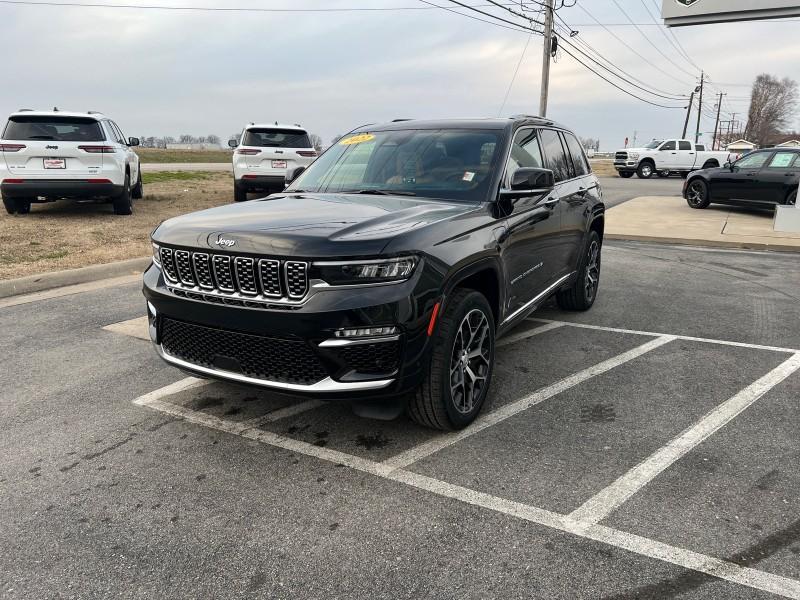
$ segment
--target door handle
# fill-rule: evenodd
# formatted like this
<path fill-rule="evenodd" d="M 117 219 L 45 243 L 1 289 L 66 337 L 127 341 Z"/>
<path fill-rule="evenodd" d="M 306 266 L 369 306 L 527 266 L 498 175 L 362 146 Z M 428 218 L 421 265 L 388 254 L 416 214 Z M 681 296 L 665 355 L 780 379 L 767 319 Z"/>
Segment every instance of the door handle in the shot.
<path fill-rule="evenodd" d="M 586 188 L 582 187 L 578 189 L 577 195 L 581 197 L 585 197 L 587 193 L 588 190 Z"/>
<path fill-rule="evenodd" d="M 550 208 L 554 208 L 557 203 L 559 202 L 559 198 L 549 197 L 551 198 L 546 199 L 542 204 Z"/>

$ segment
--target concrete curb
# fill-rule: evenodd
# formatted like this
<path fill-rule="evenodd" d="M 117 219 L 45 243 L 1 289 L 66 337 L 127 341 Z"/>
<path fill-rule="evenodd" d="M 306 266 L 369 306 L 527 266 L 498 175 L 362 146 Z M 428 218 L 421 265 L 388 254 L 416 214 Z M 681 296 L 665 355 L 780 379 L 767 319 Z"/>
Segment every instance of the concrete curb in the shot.
<path fill-rule="evenodd" d="M 646 236 L 641 236 L 633 234 L 622 234 L 606 233 L 603 239 L 610 240 L 617 240 L 658 243 L 663 244 L 686 245 L 714 248 L 757 250 L 783 252 L 792 252 L 796 253 L 800 252 L 800 248 L 796 246 L 755 242 L 723 241 L 700 239 L 666 237 Z"/>
<path fill-rule="evenodd" d="M 36 275 L 3 281 L 0 281 L 0 298 L 32 293 L 55 288 L 79 284 L 123 276 L 143 273 L 151 261 L 151 257 L 143 257 L 105 264 Z"/>

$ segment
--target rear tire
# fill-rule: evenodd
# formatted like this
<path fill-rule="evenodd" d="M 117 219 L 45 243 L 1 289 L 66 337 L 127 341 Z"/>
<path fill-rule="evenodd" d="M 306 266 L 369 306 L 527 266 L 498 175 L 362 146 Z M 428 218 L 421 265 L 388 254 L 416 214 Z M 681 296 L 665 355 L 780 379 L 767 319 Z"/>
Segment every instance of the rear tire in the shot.
<path fill-rule="evenodd" d="M 664 171 L 658 171 L 658 177 L 661 178 L 668 178 L 670 175 L 670 171 L 666 170 L 662 170 Z"/>
<path fill-rule="evenodd" d="M 485 296 L 471 289 L 457 289 L 446 302 L 444 311 L 435 325 L 436 330 L 428 372 L 423 382 L 408 402 L 407 411 L 410 418 L 422 426 L 442 430 L 460 429 L 470 424 L 478 415 L 488 394 L 493 370 L 495 347 L 495 325 L 492 310 Z"/>
<path fill-rule="evenodd" d="M 132 188 L 131 194 L 133 199 L 138 200 L 143 198 L 143 185 L 141 169 L 140 169 L 138 174 L 137 181 L 136 185 Z"/>
<path fill-rule="evenodd" d="M 655 171 L 655 167 L 651 162 L 647 161 L 640 164 L 637 170 L 637 176 L 643 179 L 647 179 L 651 178 Z"/>
<path fill-rule="evenodd" d="M 30 213 L 31 201 L 24 198 L 8 198 L 4 196 L 2 200 L 7 213 L 11 215 L 15 214 L 26 214 Z"/>
<path fill-rule="evenodd" d="M 236 184 L 234 184 L 234 202 L 242 202 L 247 201 L 248 197 L 247 196 L 247 191 Z"/>
<path fill-rule="evenodd" d="M 589 234 L 575 281 L 569 288 L 561 290 L 556 293 L 556 299 L 560 309 L 574 311 L 585 311 L 591 308 L 595 301 L 599 288 L 602 242 L 598 233 L 592 229 Z"/>
<path fill-rule="evenodd" d="M 132 201 L 130 179 L 130 174 L 126 173 L 122 192 L 113 199 L 113 207 L 115 215 L 131 215 L 133 210 Z"/>
<path fill-rule="evenodd" d="M 630 178 L 632 177 L 634 173 L 629 171 L 621 172 L 623 171 L 619 172 L 618 173 L 621 178 Z"/>
<path fill-rule="evenodd" d="M 707 183 L 698 177 L 688 183 L 686 190 L 686 199 L 689 206 L 694 209 L 704 209 L 708 207 L 710 203 L 709 194 L 709 189 Z"/>

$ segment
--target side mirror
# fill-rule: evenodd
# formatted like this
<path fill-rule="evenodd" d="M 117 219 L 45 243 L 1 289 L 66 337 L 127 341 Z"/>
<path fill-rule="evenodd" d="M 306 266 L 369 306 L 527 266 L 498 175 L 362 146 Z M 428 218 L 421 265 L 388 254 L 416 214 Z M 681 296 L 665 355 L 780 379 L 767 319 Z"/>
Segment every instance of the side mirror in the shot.
<path fill-rule="evenodd" d="M 729 161 L 728 161 L 724 163 L 723 168 L 730 169 L 732 170 L 732 163 Z"/>
<path fill-rule="evenodd" d="M 502 189 L 499 196 L 512 199 L 546 194 L 553 190 L 555 183 L 553 171 L 548 169 L 536 168 L 519 168 L 511 175 L 511 185 L 510 189 Z"/>
<path fill-rule="evenodd" d="M 135 137 L 130 137 L 128 141 L 128 145 L 131 147 L 135 147 L 140 145 L 140 139 Z"/>
<path fill-rule="evenodd" d="M 291 169 L 287 171 L 285 178 L 285 185 L 288 186 L 300 176 L 306 169 L 306 167 L 299 166 L 301 167 L 296 167 Z"/>
<path fill-rule="evenodd" d="M 230 139 L 228 142 L 229 149 L 230 148 L 236 148 L 239 144 L 238 145 L 238 140 L 234 139 Z"/>

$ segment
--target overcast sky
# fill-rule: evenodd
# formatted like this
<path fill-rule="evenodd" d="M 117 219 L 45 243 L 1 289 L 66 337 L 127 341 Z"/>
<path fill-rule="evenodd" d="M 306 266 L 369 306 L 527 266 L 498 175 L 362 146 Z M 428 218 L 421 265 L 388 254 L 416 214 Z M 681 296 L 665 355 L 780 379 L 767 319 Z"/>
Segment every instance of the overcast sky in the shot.
<path fill-rule="evenodd" d="M 0 113 L 6 114 L 21 107 L 103 111 L 118 121 L 127 135 L 216 134 L 226 139 L 250 120 L 300 123 L 326 140 L 362 124 L 402 117 L 497 116 L 528 36 L 437 9 L 424 10 L 303 13 L 204 12 L 18 5 L 0 3 L 0 35 L 5 49 L 0 90 Z M 764 21 L 677 29 L 677 36 L 696 64 L 707 70 L 717 89 L 730 93 L 724 110 L 746 113 L 750 82 L 761 71 L 800 80 L 800 22 Z M 581 136 L 600 138 L 602 149 L 614 149 L 637 130 L 638 140 L 680 135 L 686 111 L 651 107 L 622 94 L 562 53 L 552 70 L 549 116 L 570 126 Z M 585 40 L 641 81 L 670 93 L 689 93 L 694 85 L 694 68 L 674 50 L 657 26 L 640 27 L 678 66 L 672 65 L 632 26 L 609 28 L 649 61 L 644 61 L 591 21 L 580 5 L 606 25 L 628 22 L 612 0 L 578 0 L 578 5 L 558 12 Z M 93 3 L 282 8 L 381 7 L 426 7 L 416 0 L 103 0 L 85 0 Z M 533 36 L 502 115 L 538 112 L 542 37 Z M 644 7 L 655 13 L 655 0 L 617 0 L 636 23 L 653 23 Z M 713 132 L 714 120 L 704 117 L 701 131 Z M 710 111 L 715 101 L 705 96 Z M 467 0 L 485 6 L 485 0 Z"/>

